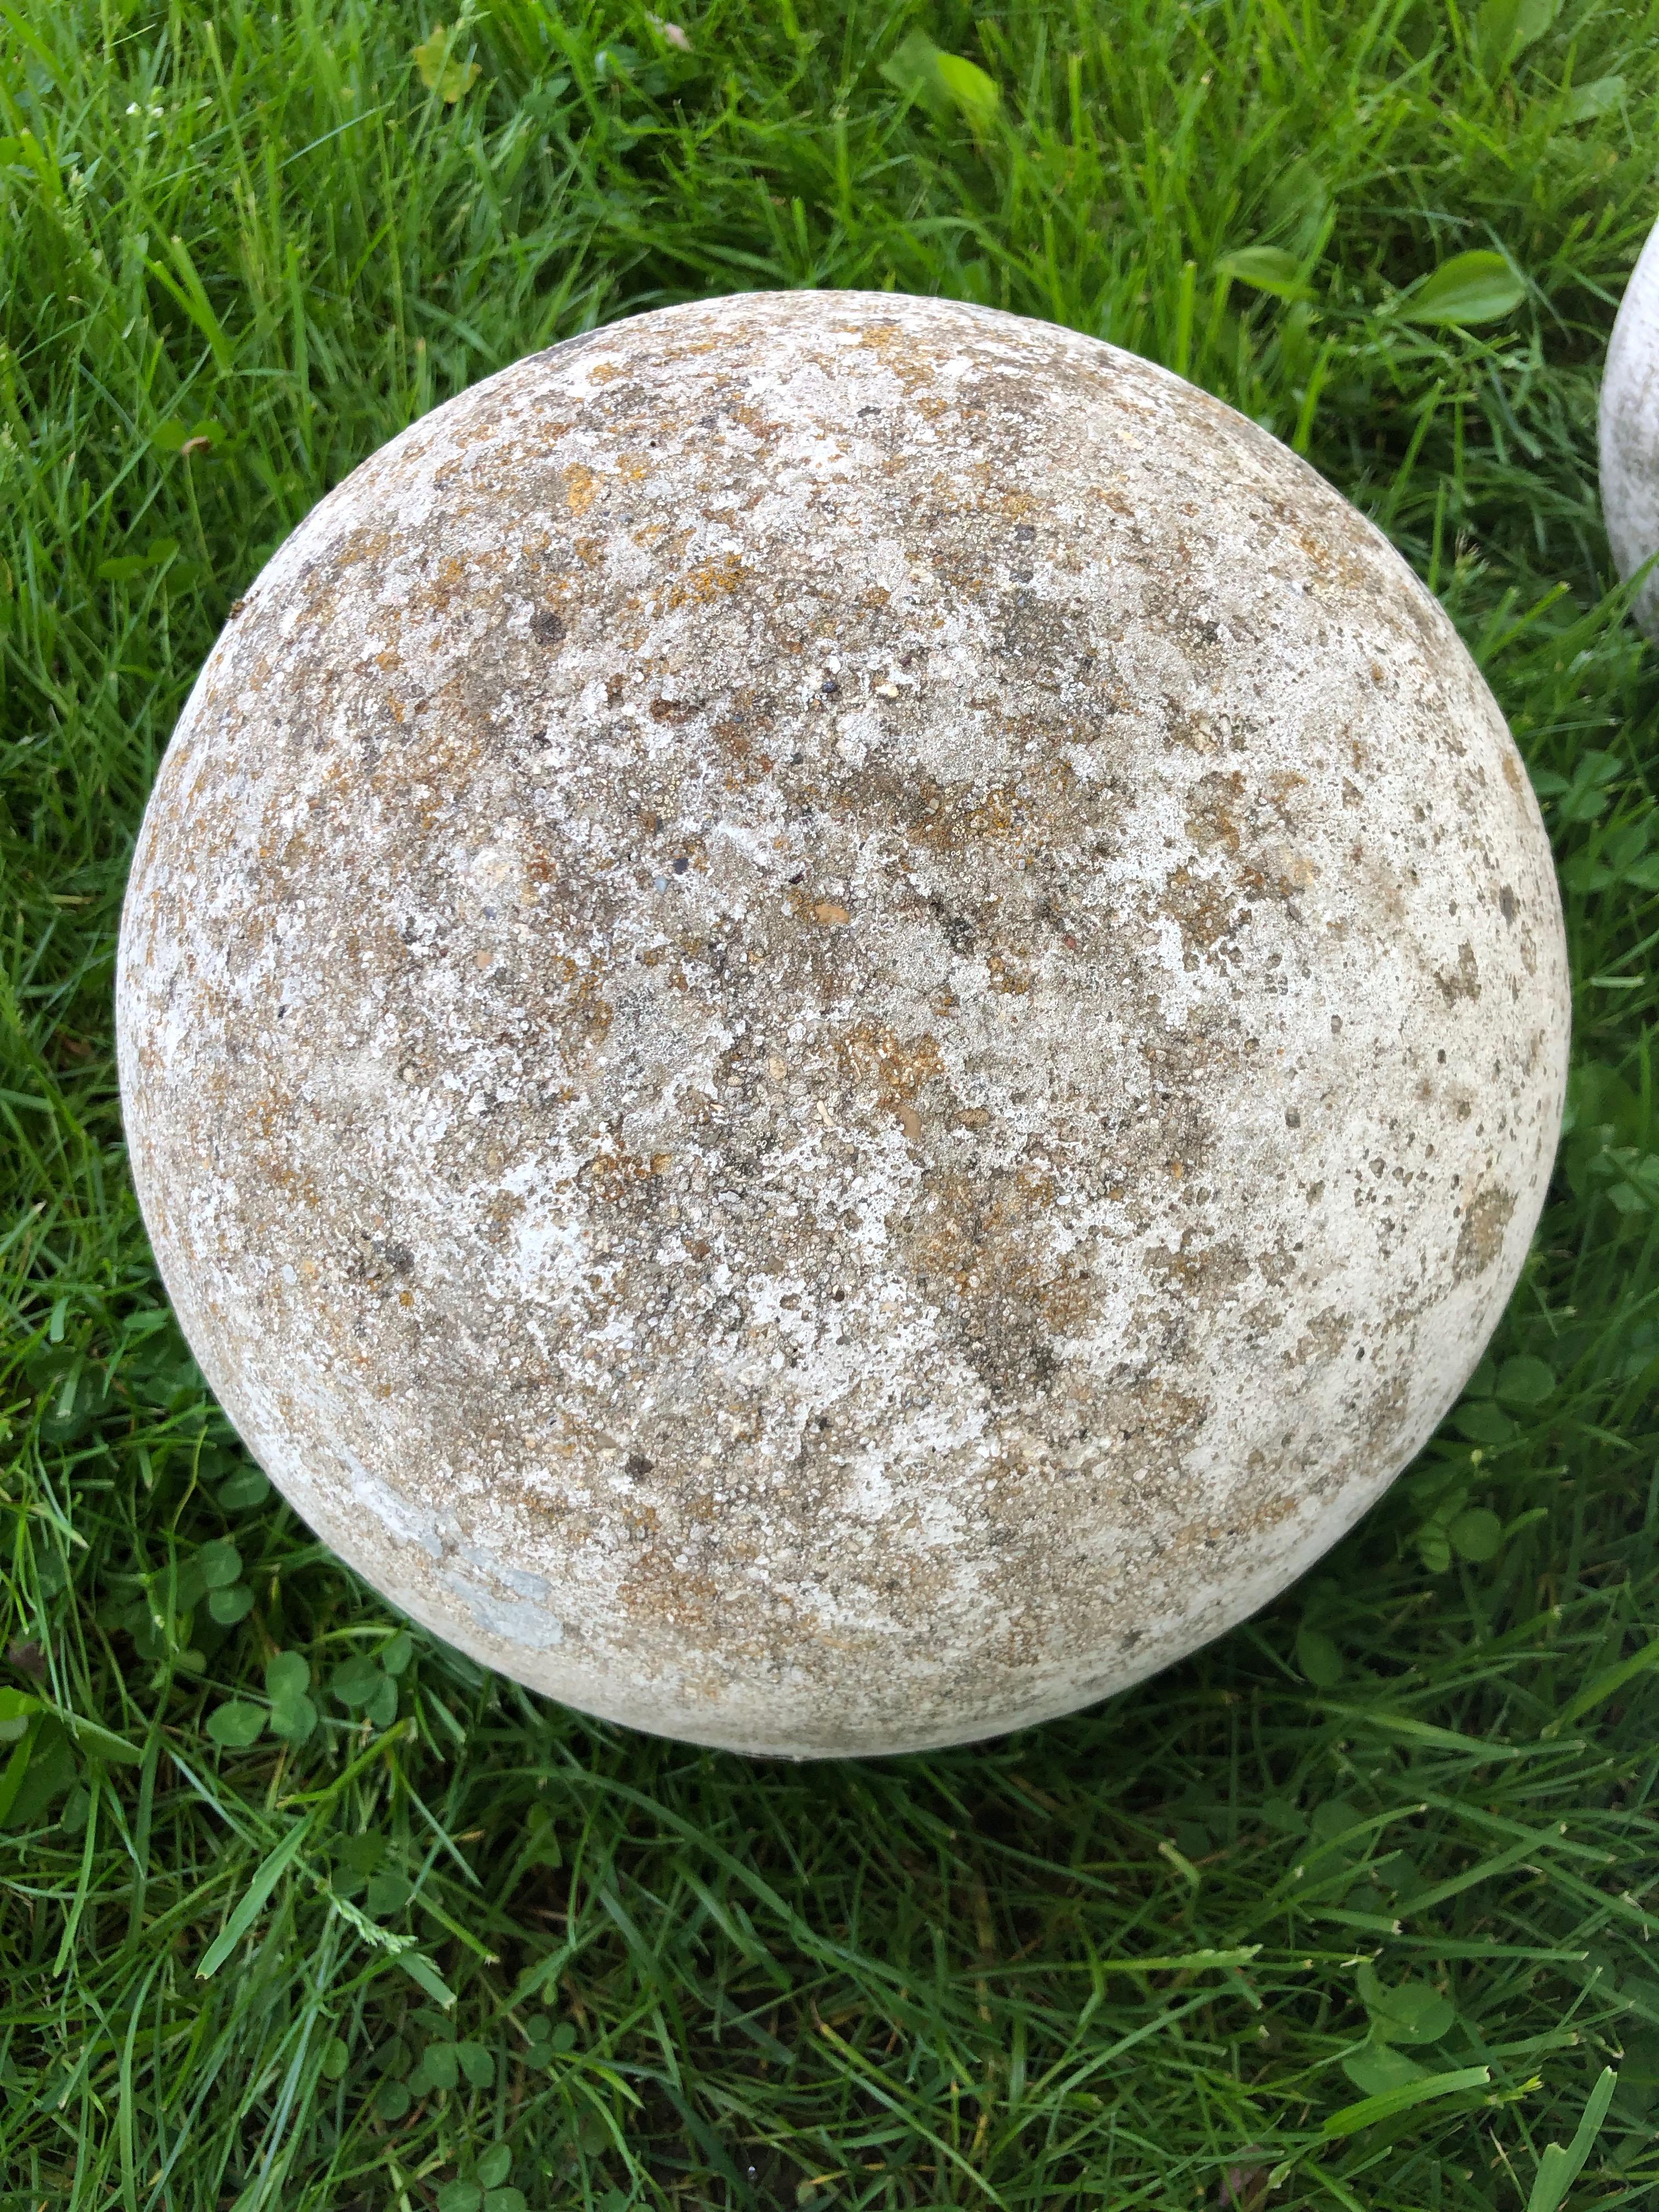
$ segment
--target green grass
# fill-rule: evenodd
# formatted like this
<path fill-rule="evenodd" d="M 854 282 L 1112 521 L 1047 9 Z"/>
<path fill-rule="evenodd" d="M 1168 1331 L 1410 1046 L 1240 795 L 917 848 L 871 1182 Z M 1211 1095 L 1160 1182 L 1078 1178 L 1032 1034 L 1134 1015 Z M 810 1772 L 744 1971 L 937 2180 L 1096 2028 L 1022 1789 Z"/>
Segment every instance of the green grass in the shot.
<path fill-rule="evenodd" d="M 0 0 L 0 695 L 7 750 L 0 840 L 0 2207 L 297 2212 L 592 2207 L 1502 2208 L 1553 2212 L 1582 2120 L 1571 2207 L 1653 2204 L 1659 2174 L 1659 1141 L 1652 1047 L 1659 1007 L 1659 680 L 1611 585 L 1594 483 L 1595 382 L 1614 303 L 1658 201 L 1659 6 L 1432 0 L 1011 0 L 1000 9 L 711 0 L 682 53 L 621 0 L 490 0 L 455 42 L 481 72 L 456 103 L 426 90 L 410 56 L 432 20 L 388 1 Z M 162 744 L 228 604 L 324 489 L 418 412 L 515 356 L 599 320 L 697 293 L 762 285 L 899 286 L 1049 315 L 1169 362 L 1290 438 L 1382 524 L 1444 599 L 1490 676 L 1545 799 L 1564 878 L 1577 987 L 1573 1120 L 1539 1240 L 1490 1360 L 1426 1454 L 1349 1540 L 1261 1618 L 1168 1674 L 1092 1712 L 984 1747 L 887 1763 L 771 1766 L 628 1735 L 542 1703 L 400 1626 L 262 1485 L 209 1398 L 164 1306 L 125 1175 L 109 1036 L 112 944 L 129 846 Z M 1505 253 L 1525 290 L 1511 312 L 1467 330 L 1412 319 L 1407 288 L 1465 250 Z M 919 27 L 1001 87 L 979 131 L 907 98 L 881 66 Z M 1251 246 L 1279 258 L 1285 300 L 1220 268 Z M 277 1723 L 246 1737 L 279 1650 Z M 1417 2100 L 1352 2110 L 1392 2078 Z"/>

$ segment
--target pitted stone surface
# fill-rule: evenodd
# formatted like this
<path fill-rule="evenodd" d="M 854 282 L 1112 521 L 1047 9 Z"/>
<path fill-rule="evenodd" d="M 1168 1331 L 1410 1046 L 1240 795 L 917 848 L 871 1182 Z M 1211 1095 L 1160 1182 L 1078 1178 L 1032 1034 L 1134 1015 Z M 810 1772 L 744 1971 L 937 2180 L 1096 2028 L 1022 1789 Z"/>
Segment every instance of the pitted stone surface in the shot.
<path fill-rule="evenodd" d="M 1072 1708 L 1146 1674 L 1257 1607 L 1347 1528 L 1425 1439 L 1472 1369 L 1515 1281 L 1543 1197 L 1562 1105 L 1569 1000 L 1559 904 L 1538 810 L 1498 709 L 1442 612 L 1372 527 L 1266 433 L 1164 372 L 1064 330 L 939 301 L 837 294 L 742 296 L 638 318 L 519 363 L 416 424 L 327 497 L 262 574 L 203 670 L 146 815 L 125 915 L 118 985 L 122 1076 L 135 1175 L 167 1285 L 203 1367 L 257 1457 L 319 1533 L 410 1613 L 489 1662 L 580 1707 L 678 1735 L 772 1753 L 854 1753 L 969 1740 Z"/>

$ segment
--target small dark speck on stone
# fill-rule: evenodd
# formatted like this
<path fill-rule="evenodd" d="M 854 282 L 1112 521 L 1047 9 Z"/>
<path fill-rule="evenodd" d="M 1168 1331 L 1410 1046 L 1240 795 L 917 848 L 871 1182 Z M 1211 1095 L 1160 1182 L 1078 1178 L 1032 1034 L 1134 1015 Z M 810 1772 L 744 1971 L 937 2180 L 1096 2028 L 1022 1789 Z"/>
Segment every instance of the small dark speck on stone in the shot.
<path fill-rule="evenodd" d="M 643 1454 L 635 1450 L 628 1455 L 624 1463 L 624 1473 L 632 1480 L 638 1480 L 651 1471 L 653 1462 Z"/>
<path fill-rule="evenodd" d="M 1017 539 L 1027 542 L 1033 540 L 1036 535 L 1035 526 L 1027 524 L 1017 525 L 1013 533 Z"/>
<path fill-rule="evenodd" d="M 683 855 L 675 859 L 672 864 L 674 874 L 682 875 L 687 872 L 690 866 L 689 860 Z"/>
<path fill-rule="evenodd" d="M 1499 907 L 1506 923 L 1512 923 L 1518 909 L 1518 903 L 1512 889 L 1505 884 L 1500 890 L 1498 898 Z"/>
<path fill-rule="evenodd" d="M 288 1010 L 285 1005 L 279 1005 L 277 1011 L 277 1017 L 279 1020 L 284 1018 Z"/>
<path fill-rule="evenodd" d="M 1034 571 L 1029 567 L 1018 567 L 1012 571 L 1012 578 L 1015 582 L 1024 584 L 1032 581 Z"/>
<path fill-rule="evenodd" d="M 531 740 L 532 746 L 538 750 L 549 749 L 551 740 L 546 730 L 536 732 Z"/>
<path fill-rule="evenodd" d="M 878 414 L 881 411 L 879 408 L 873 404 L 867 404 L 858 408 L 857 414 L 860 416 L 871 416 Z"/>
<path fill-rule="evenodd" d="M 1301 1117 L 1298 1109 L 1291 1109 L 1285 1111 L 1285 1122 L 1287 1127 L 1292 1128 L 1300 1127 Z"/>
<path fill-rule="evenodd" d="M 1343 1025 L 1342 1018 L 1339 1015 L 1332 1014 L 1330 1024 L 1332 1035 L 1336 1035 L 1341 1031 Z"/>
<path fill-rule="evenodd" d="M 540 608 L 532 616 L 530 627 L 532 635 L 541 643 L 555 646 L 563 638 L 565 626 L 558 615 L 550 609 Z"/>

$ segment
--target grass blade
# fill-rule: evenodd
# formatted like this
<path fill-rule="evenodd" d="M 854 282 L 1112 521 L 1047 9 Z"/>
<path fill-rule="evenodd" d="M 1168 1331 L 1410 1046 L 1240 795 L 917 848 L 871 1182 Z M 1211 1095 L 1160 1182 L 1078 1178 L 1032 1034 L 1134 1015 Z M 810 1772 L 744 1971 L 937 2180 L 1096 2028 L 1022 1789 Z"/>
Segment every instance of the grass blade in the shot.
<path fill-rule="evenodd" d="M 1617 2074 L 1610 2068 L 1604 2068 L 1588 2099 L 1583 2116 L 1569 2145 L 1565 2148 L 1553 2142 L 1544 2150 L 1527 2204 L 1526 2212 L 1558 2212 L 1570 2187 L 1585 2165 L 1599 2134 L 1617 2083 Z"/>
<path fill-rule="evenodd" d="M 197 1968 L 198 1978 L 208 1979 L 216 1972 L 252 1925 L 289 1866 L 297 1856 L 308 1832 L 308 1821 L 295 1821 L 282 1841 L 263 1859 L 248 1887 L 218 1937 L 211 1944 Z"/>

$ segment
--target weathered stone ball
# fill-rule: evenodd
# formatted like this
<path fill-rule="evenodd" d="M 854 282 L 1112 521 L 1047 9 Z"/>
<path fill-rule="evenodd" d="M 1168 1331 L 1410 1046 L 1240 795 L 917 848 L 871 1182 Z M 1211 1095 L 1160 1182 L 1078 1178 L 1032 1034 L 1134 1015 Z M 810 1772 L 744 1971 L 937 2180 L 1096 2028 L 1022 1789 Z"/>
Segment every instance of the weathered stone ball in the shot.
<path fill-rule="evenodd" d="M 1600 477 L 1604 518 L 1618 574 L 1626 581 L 1659 550 L 1659 227 L 1655 228 L 1637 262 L 1615 319 L 1604 372 L 1599 405 Z M 1649 635 L 1659 639 L 1659 580 L 1656 574 L 1639 586 L 1632 610 L 1636 619 Z"/>
<path fill-rule="evenodd" d="M 251 1449 L 306 1519 L 376 1587 L 450 1642 L 559 1699 L 642 1728 L 760 1753 L 862 1753 L 968 1741 L 1072 1710 L 1158 1668 L 1261 1606 L 1346 1531 L 1423 1443 L 1475 1364 L 1522 1265 L 1549 1174 L 1562 1104 L 1569 998 L 1559 902 L 1537 806 L 1498 710 L 1443 614 L 1374 528 L 1269 434 L 1168 373 L 1071 331 L 969 307 L 879 294 L 737 296 L 640 317 L 528 358 L 427 416 L 327 495 L 256 581 L 205 665 L 161 772 L 133 866 L 118 962 L 121 1071 L 134 1173 L 168 1290 L 201 1365 Z"/>

